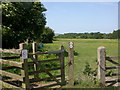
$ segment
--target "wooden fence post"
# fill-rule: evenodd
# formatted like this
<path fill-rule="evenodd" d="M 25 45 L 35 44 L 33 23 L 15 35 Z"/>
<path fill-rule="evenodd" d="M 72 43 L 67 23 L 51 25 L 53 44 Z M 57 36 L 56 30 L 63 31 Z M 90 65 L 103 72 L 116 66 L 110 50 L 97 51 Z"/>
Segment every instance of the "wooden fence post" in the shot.
<path fill-rule="evenodd" d="M 26 49 L 26 44 L 24 43 L 20 43 L 19 46 L 20 51 L 21 50 Z M 24 76 L 24 70 L 21 70 L 21 75 Z M 20 57 L 20 61 L 23 62 L 24 62 L 22 58 L 23 57 Z"/>
<path fill-rule="evenodd" d="M 22 58 L 24 65 L 23 63 L 23 67 L 24 73 L 23 72 L 24 76 L 25 88 L 26 90 L 30 90 L 30 84 L 28 70 L 28 51 L 26 50 L 22 50 Z"/>
<path fill-rule="evenodd" d="M 103 85 L 101 86 L 105 86 L 105 61 L 106 55 L 106 51 L 105 47 L 99 47 L 98 50 L 98 79 L 99 79 L 101 84 Z"/>
<path fill-rule="evenodd" d="M 69 49 L 68 56 L 69 54 L 68 59 L 68 84 L 69 86 L 73 86 L 74 84 L 74 43 L 73 42 L 69 42 Z"/>
<path fill-rule="evenodd" d="M 64 60 L 64 52 L 62 52 L 60 58 L 61 70 L 61 76 L 62 74 L 61 79 L 61 83 L 64 84 L 65 84 L 65 73 Z M 64 50 L 64 46 L 61 46 L 61 50 Z"/>
<path fill-rule="evenodd" d="M 35 54 L 37 50 L 37 46 L 36 42 L 33 42 L 32 45 L 33 54 Z M 34 70 L 37 71 L 38 71 L 38 64 L 34 64 Z M 37 74 L 36 72 L 34 75 L 34 78 L 38 78 L 39 76 L 38 72 Z M 33 57 L 35 60 L 36 62 L 38 58 L 37 59 L 37 55 L 33 55 Z"/>
<path fill-rule="evenodd" d="M 19 49 L 22 50 L 22 49 L 26 49 L 26 44 L 24 43 L 20 43 L 19 45 Z"/>
<path fill-rule="evenodd" d="M 23 68 L 22 66 L 23 70 L 21 70 L 21 76 L 25 77 L 24 78 L 25 85 L 24 83 L 22 83 L 22 87 L 29 90 L 30 89 L 30 85 L 28 71 L 28 59 L 23 59 L 23 51 L 22 52 L 22 57 L 20 57 L 21 62 L 23 62 Z M 20 45 L 19 43 L 19 49 L 23 50 L 24 48 L 25 51 L 26 47 L 26 44 L 25 43 L 21 43 Z M 26 55 L 29 56 L 27 55 L 28 53 L 27 51 Z"/>

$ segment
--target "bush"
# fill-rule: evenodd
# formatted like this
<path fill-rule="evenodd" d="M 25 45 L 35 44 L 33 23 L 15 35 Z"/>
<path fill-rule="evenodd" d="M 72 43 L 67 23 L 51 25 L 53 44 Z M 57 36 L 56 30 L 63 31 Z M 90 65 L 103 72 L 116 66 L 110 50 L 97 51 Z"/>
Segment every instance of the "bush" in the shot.
<path fill-rule="evenodd" d="M 97 68 L 94 70 L 91 68 L 89 63 L 87 61 L 85 67 L 85 68 L 83 72 L 84 75 L 91 76 L 96 76 L 97 74 Z"/>

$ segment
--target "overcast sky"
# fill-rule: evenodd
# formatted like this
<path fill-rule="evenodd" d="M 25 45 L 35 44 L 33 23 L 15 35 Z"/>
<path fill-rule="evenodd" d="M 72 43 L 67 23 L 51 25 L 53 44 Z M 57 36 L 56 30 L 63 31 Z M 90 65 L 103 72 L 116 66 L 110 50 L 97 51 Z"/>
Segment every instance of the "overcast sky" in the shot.
<path fill-rule="evenodd" d="M 118 29 L 118 3 L 116 2 L 42 2 L 44 6 L 47 10 L 45 13 L 46 14 L 46 18 L 47 22 L 46 26 L 48 26 L 54 30 L 56 34 L 57 33 L 74 33 L 93 32 L 110 33 L 114 30 Z"/>

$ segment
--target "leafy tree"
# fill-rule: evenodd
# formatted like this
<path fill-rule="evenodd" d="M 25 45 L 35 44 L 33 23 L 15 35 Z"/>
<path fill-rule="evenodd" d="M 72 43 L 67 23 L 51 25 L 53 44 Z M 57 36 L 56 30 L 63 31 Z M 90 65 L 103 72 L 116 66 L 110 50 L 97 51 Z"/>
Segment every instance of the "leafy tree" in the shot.
<path fill-rule="evenodd" d="M 115 31 L 114 29 L 112 36 L 113 40 L 114 39 L 120 38 L 120 29 Z"/>
<path fill-rule="evenodd" d="M 54 35 L 55 35 L 53 30 L 51 28 L 47 27 L 44 28 L 46 29 L 44 29 L 42 34 L 40 40 L 41 41 L 44 43 L 52 43 Z"/>
<path fill-rule="evenodd" d="M 93 33 L 94 32 L 88 33 L 67 33 L 58 35 L 56 38 L 77 38 L 90 39 L 118 39 L 119 38 L 120 40 L 120 28 L 119 30 L 113 31 L 113 32 L 108 34 L 104 33 L 97 32 Z"/>
<path fill-rule="evenodd" d="M 118 29 L 118 39 L 120 39 L 120 29 Z"/>
<path fill-rule="evenodd" d="M 45 15 L 43 12 L 47 10 L 42 6 L 44 5 L 39 2 L 8 2 L 10 3 L 6 2 L 8 3 L 2 3 L 2 40 L 3 48 L 11 48 L 15 47 L 16 48 L 19 43 L 24 42 L 27 38 L 30 41 L 36 40 L 42 33 L 45 25 L 46 24 L 46 20 Z"/>

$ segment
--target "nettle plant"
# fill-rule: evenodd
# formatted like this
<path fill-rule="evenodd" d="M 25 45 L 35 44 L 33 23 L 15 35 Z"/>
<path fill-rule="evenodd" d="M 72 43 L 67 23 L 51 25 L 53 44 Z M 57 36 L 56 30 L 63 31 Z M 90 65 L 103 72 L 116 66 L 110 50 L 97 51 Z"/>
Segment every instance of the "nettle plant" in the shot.
<path fill-rule="evenodd" d="M 89 63 L 87 61 L 84 69 L 83 72 L 84 75 L 91 76 L 96 76 L 97 74 L 97 68 L 94 70 L 91 68 Z"/>

